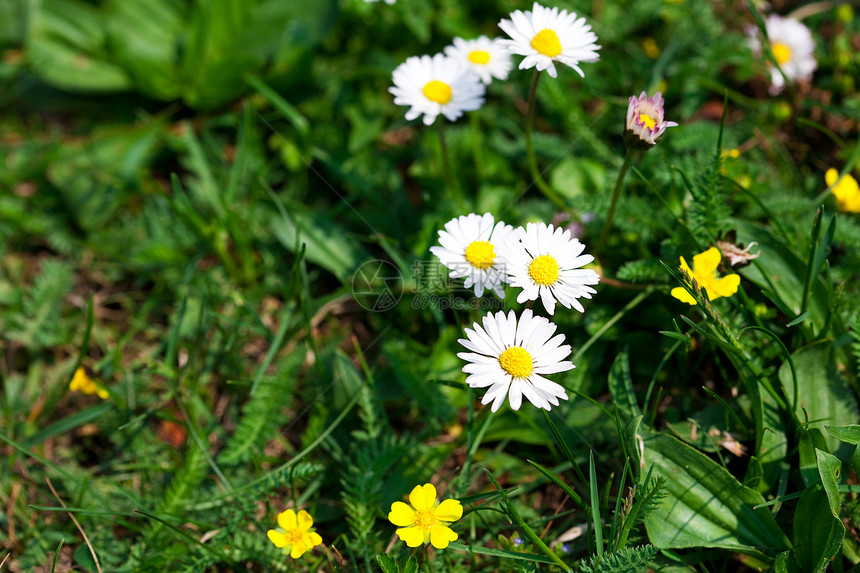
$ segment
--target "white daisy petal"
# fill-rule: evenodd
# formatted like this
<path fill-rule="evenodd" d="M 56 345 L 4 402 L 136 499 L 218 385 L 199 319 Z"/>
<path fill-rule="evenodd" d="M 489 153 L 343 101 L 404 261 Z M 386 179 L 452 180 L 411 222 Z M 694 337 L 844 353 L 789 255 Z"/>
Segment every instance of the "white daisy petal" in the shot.
<path fill-rule="evenodd" d="M 393 103 L 411 107 L 406 113 L 406 120 L 413 120 L 423 114 L 423 122 L 427 125 L 431 125 L 440 113 L 451 121 L 455 121 L 466 111 L 474 111 L 484 104 L 485 87 L 478 76 L 462 63 L 451 59 L 442 54 L 431 56 L 414 56 L 409 58 L 392 72 L 393 87 L 388 89 L 395 97 Z"/>
<path fill-rule="evenodd" d="M 517 297 L 518 303 L 540 298 L 547 312 L 554 315 L 556 303 L 584 312 L 584 308 L 577 298 L 591 298 L 591 293 L 597 292 L 586 285 L 598 284 L 600 277 L 594 270 L 577 268 L 593 260 L 593 256 L 581 254 L 585 247 L 575 238 L 571 238 L 569 233 L 550 225 L 530 223 L 524 228 L 517 229 L 518 242 L 509 241 L 501 253 L 508 282 L 511 286 L 523 289 Z"/>
<path fill-rule="evenodd" d="M 464 278 L 465 289 L 473 288 L 476 296 L 481 297 L 485 291 L 492 291 L 502 299 L 504 295 L 502 284 L 508 279 L 497 251 L 501 244 L 509 241 L 514 230 L 512 226 L 500 221 L 496 223 L 491 213 L 479 215 L 473 213 L 455 218 L 445 224 L 444 229 L 439 231 L 439 245 L 429 248 L 442 264 L 450 269 L 449 278 Z"/>
<path fill-rule="evenodd" d="M 491 39 L 483 35 L 476 39 L 466 40 L 459 38 L 454 38 L 453 45 L 445 47 L 444 53 L 453 60 L 459 62 L 478 76 L 485 85 L 489 85 L 493 79 L 506 80 L 512 67 L 510 54 L 500 39 Z"/>
<path fill-rule="evenodd" d="M 497 411 L 507 396 L 512 409 L 519 410 L 524 397 L 537 407 L 549 410 L 554 405 L 558 405 L 558 398 L 567 399 L 567 395 L 561 386 L 546 379 L 543 375 L 566 371 L 574 367 L 570 361 L 564 359 L 570 355 L 571 347 L 565 344 L 563 334 L 555 334 L 557 327 L 546 318 L 534 315 L 530 309 L 526 309 L 519 318 L 512 310 L 507 314 L 503 311 L 488 314 L 483 317 L 481 325 L 475 323 L 472 328 L 464 328 L 466 337 L 458 342 L 470 352 L 461 352 L 456 355 L 467 363 L 461 369 L 467 374 L 466 383 L 473 388 L 488 388 L 481 400 L 482 404 L 491 404 L 491 411 Z"/>
<path fill-rule="evenodd" d="M 815 42 L 809 29 L 798 20 L 791 18 L 784 18 L 776 14 L 770 14 L 765 20 L 765 27 L 770 45 L 771 51 L 777 62 L 782 73 L 767 58 L 767 65 L 770 71 L 771 81 L 770 94 L 775 95 L 781 92 L 784 87 L 785 81 L 783 74 L 790 82 L 809 81 L 817 67 L 817 62 L 814 56 Z M 761 41 L 759 37 L 760 31 L 753 27 L 748 30 L 748 44 L 756 56 L 764 58 Z"/>
<path fill-rule="evenodd" d="M 596 44 L 597 38 L 584 18 L 557 8 L 547 8 L 535 2 L 531 11 L 517 10 L 510 14 L 510 20 L 502 19 L 498 26 L 511 38 L 500 42 L 513 54 L 525 56 L 519 65 L 519 70 L 534 67 L 539 71 L 546 70 L 549 75 L 555 78 L 557 74 L 554 62 L 562 63 L 572 68 L 584 77 L 582 70 L 577 65 L 581 62 L 595 62 L 599 60 L 597 52 L 601 47 Z"/>

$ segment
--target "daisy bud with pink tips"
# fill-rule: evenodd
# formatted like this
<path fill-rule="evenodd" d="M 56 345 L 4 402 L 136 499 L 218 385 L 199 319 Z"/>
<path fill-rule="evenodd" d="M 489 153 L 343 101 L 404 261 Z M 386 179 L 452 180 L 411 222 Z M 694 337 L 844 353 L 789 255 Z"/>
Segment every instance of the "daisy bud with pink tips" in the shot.
<path fill-rule="evenodd" d="M 646 92 L 642 91 L 638 98 L 634 96 L 630 97 L 627 111 L 625 141 L 628 147 L 646 150 L 654 146 L 669 127 L 678 126 L 676 122 L 666 121 L 664 115 L 664 102 L 661 91 L 649 98 Z"/>

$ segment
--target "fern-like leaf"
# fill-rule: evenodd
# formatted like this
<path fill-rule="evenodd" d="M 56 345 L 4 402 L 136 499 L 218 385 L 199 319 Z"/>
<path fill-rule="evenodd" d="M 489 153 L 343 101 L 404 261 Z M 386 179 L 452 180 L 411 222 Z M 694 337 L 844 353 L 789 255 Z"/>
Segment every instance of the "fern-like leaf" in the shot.
<path fill-rule="evenodd" d="M 642 571 L 656 556 L 659 550 L 654 545 L 645 545 L 637 547 L 628 547 L 613 553 L 600 556 L 595 556 L 580 565 L 580 573 L 636 573 Z"/>
<path fill-rule="evenodd" d="M 283 411 L 294 397 L 295 375 L 305 355 L 297 349 L 281 361 L 275 377 L 262 380 L 254 394 L 242 408 L 242 416 L 236 429 L 226 447 L 219 456 L 219 463 L 229 466 L 249 461 L 253 454 L 261 451 L 265 444 L 287 419 Z"/>

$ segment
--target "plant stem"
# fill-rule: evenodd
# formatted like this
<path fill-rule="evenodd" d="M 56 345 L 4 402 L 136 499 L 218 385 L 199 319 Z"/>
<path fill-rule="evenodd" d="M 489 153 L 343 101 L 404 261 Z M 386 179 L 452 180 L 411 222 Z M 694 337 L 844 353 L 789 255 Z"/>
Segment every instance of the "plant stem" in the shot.
<path fill-rule="evenodd" d="M 453 196 L 453 200 L 459 210 L 462 211 L 466 208 L 465 202 L 452 170 L 442 122 L 438 119 L 436 123 L 442 163 L 442 168 L 446 186 L 449 192 Z"/>
<path fill-rule="evenodd" d="M 623 183 L 637 150 L 628 147 L 623 164 L 618 174 L 611 200 L 610 206 L 597 246 L 593 252 L 596 259 L 601 254 L 610 230 L 619 198 L 623 187 Z"/>
<path fill-rule="evenodd" d="M 536 91 L 540 76 L 540 71 L 535 71 L 531 85 L 528 98 L 528 108 L 525 127 L 526 147 L 526 151 L 530 173 L 535 184 L 546 197 L 559 209 L 566 212 L 568 208 L 562 197 L 556 192 L 550 186 L 543 178 L 542 173 L 538 170 L 536 158 L 533 149 L 532 134 L 535 114 L 536 102 Z"/>

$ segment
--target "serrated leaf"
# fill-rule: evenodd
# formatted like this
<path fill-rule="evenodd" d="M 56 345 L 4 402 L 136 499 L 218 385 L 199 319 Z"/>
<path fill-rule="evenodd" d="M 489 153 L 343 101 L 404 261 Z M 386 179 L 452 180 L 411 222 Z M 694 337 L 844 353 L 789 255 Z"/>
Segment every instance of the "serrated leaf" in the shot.
<path fill-rule="evenodd" d="M 375 556 L 378 563 L 383 573 L 400 573 L 400 570 L 395 559 L 388 555 L 383 554 Z"/>

